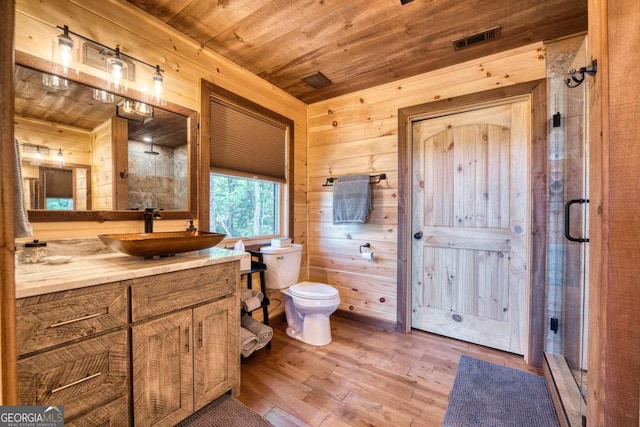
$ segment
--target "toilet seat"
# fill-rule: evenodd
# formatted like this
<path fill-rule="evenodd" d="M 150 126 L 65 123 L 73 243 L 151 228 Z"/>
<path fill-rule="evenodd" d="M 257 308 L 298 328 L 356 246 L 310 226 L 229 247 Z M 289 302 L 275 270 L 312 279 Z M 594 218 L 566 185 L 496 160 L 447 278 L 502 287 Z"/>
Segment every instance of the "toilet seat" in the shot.
<path fill-rule="evenodd" d="M 337 298 L 339 294 L 335 288 L 327 284 L 314 282 L 309 282 L 305 281 L 291 286 L 288 289 L 290 295 L 299 298 L 315 300 L 325 300 Z"/>

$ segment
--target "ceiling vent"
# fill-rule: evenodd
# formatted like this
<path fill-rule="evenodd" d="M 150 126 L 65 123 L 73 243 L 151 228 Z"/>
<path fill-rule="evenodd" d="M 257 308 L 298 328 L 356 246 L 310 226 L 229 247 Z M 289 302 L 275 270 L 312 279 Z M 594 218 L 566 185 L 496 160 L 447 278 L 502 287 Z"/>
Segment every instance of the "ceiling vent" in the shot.
<path fill-rule="evenodd" d="M 496 26 L 489 29 L 480 32 L 475 34 L 469 35 L 459 39 L 453 41 L 454 50 L 458 50 L 464 48 L 480 43 L 488 41 L 500 37 L 501 26 Z"/>
<path fill-rule="evenodd" d="M 331 84 L 333 82 L 323 74 L 318 71 L 318 72 L 305 76 L 301 78 L 305 83 L 315 89 L 323 88 Z"/>

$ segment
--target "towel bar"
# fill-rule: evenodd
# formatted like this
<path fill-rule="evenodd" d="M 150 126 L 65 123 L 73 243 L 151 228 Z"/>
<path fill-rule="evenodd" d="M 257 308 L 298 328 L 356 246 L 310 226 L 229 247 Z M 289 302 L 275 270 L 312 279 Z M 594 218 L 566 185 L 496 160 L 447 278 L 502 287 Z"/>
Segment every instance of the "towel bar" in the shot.
<path fill-rule="evenodd" d="M 370 178 L 376 180 L 371 182 L 369 183 L 371 184 L 376 184 L 380 183 L 380 181 L 387 178 L 385 173 L 381 173 L 383 174 L 371 175 L 370 174 Z M 338 178 L 336 177 L 328 177 L 330 178 L 326 178 L 326 180 L 324 184 L 323 183 L 323 187 L 332 186 L 334 181 L 338 180 Z"/>

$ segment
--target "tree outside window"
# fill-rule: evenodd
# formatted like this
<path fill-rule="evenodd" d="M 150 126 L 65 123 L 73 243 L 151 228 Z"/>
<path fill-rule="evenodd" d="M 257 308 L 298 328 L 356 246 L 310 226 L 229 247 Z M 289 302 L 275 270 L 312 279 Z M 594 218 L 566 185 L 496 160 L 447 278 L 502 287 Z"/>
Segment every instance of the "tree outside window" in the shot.
<path fill-rule="evenodd" d="M 278 235 L 279 188 L 280 184 L 266 180 L 250 179 L 211 173 L 210 178 L 210 230 L 226 234 L 226 238 L 251 238 Z"/>

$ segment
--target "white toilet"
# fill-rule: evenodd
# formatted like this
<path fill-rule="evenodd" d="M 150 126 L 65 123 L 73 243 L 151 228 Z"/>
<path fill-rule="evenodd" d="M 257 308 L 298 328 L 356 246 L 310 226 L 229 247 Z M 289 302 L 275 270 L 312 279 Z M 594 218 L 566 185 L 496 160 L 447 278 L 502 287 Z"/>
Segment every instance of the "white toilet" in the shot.
<path fill-rule="evenodd" d="M 339 305 L 340 299 L 338 291 L 333 287 L 327 284 L 312 282 L 297 282 L 301 265 L 302 245 L 298 244 L 293 244 L 287 247 L 278 247 L 270 246 L 262 247 L 263 260 L 267 267 L 265 280 L 267 289 L 278 289 L 284 294 L 285 312 L 288 326 L 286 330 L 287 335 L 311 345 L 322 346 L 331 343 L 330 315 L 335 312 Z"/>

